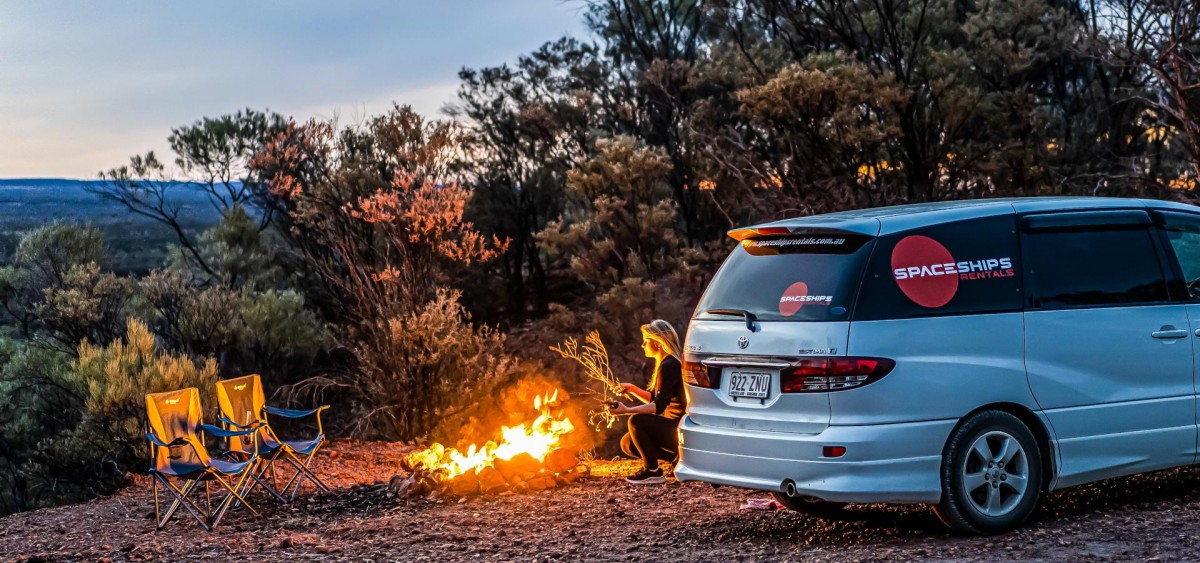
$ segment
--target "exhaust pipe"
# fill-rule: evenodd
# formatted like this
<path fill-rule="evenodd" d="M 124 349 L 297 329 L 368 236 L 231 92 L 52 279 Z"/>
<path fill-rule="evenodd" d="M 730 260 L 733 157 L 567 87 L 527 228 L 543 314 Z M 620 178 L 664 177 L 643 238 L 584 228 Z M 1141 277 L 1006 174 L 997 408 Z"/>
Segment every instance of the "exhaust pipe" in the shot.
<path fill-rule="evenodd" d="M 786 496 L 794 498 L 798 496 L 796 487 L 794 481 L 789 479 L 784 481 L 783 486 L 783 491 Z"/>

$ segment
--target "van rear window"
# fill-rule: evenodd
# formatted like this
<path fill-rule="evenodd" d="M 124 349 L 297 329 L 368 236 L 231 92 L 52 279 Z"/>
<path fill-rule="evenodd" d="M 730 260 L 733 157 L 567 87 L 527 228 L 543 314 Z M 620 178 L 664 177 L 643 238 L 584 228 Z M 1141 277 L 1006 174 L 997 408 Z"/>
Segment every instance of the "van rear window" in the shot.
<path fill-rule="evenodd" d="M 848 320 L 866 260 L 870 252 L 872 237 L 848 233 L 827 233 L 758 238 L 743 240 L 727 259 L 709 285 L 696 310 L 695 318 L 713 320 L 737 320 L 736 315 L 709 311 L 748 311 L 762 321 L 831 321 Z"/>

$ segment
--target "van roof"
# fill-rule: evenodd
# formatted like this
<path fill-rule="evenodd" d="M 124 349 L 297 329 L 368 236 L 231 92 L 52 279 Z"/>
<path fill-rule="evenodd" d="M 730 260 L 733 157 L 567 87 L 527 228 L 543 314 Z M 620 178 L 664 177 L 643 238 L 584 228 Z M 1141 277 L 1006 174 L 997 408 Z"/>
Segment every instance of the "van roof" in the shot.
<path fill-rule="evenodd" d="M 880 235 L 961 220 L 1017 213 L 1124 208 L 1152 208 L 1200 213 L 1199 207 L 1174 202 L 1146 199 L 1102 197 L 1028 197 L 946 201 L 861 209 L 785 219 L 747 227 L 752 230 L 767 227 L 804 227 L 841 230 L 872 235 Z"/>

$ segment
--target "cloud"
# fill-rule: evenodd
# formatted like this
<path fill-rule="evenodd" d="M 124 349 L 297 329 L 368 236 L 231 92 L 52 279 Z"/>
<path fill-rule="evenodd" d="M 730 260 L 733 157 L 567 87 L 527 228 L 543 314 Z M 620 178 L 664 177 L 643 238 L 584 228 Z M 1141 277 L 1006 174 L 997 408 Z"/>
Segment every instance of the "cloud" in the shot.
<path fill-rule="evenodd" d="M 339 116 L 347 119 L 386 111 L 393 100 L 410 104 L 428 116 L 454 97 L 460 68 L 499 65 L 563 35 L 584 36 L 579 3 L 544 0 L 401 2 L 390 3 L 293 1 L 248 3 L 226 0 L 186 3 L 145 4 L 104 0 L 86 3 L 46 3 L 31 1 L 5 2 L 5 17 L 0 19 L 0 121 L 0 177 L 58 176 L 87 178 L 148 149 L 165 150 L 170 128 L 244 108 L 269 109 L 301 118 Z"/>

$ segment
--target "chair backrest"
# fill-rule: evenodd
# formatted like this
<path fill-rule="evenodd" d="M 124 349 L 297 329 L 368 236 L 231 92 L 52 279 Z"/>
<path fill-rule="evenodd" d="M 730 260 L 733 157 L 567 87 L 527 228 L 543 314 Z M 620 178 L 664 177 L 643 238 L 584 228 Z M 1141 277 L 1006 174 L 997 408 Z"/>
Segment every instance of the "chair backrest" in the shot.
<path fill-rule="evenodd" d="M 173 463 L 207 465 L 208 455 L 198 431 L 201 420 L 201 409 L 198 390 L 193 387 L 175 391 L 147 394 L 146 398 L 147 418 L 152 432 L 164 442 L 170 443 L 179 438 L 187 440 L 195 445 L 195 449 L 185 446 L 169 448 L 154 448 L 155 453 L 152 461 L 156 469 L 163 470 Z"/>
<path fill-rule="evenodd" d="M 260 376 L 255 374 L 218 381 L 217 386 L 218 406 L 223 417 L 237 424 L 245 426 L 261 420 L 265 397 Z M 230 437 L 229 450 L 252 454 L 253 442 L 251 436 Z M 261 444 L 267 437 L 266 428 L 259 430 L 259 440 Z"/>

